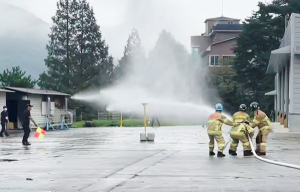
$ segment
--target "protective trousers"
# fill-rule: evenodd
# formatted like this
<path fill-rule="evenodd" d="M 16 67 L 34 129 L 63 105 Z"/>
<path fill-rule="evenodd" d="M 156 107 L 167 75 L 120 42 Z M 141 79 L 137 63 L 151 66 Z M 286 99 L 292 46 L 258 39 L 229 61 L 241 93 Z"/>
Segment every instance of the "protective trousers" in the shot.
<path fill-rule="evenodd" d="M 151 126 L 153 127 L 155 122 L 156 121 L 158 125 L 159 126 L 160 126 L 160 122 L 159 122 L 158 118 L 153 118 L 151 122 Z"/>
<path fill-rule="evenodd" d="M 268 134 L 272 131 L 270 130 L 264 130 L 262 131 L 260 130 L 256 138 L 256 151 L 259 152 L 266 153 L 266 145 Z"/>
<path fill-rule="evenodd" d="M 213 152 L 214 148 L 214 140 L 216 140 L 218 145 L 218 149 L 220 152 L 224 152 L 223 151 L 225 147 L 225 141 L 222 135 L 208 135 L 209 137 L 209 151 L 212 152 Z"/>
<path fill-rule="evenodd" d="M 231 135 L 232 141 L 230 146 L 230 150 L 235 151 L 237 150 L 238 144 L 240 140 L 242 142 L 244 151 L 251 150 L 250 144 L 248 139 L 245 135 L 239 136 L 235 135 Z"/>

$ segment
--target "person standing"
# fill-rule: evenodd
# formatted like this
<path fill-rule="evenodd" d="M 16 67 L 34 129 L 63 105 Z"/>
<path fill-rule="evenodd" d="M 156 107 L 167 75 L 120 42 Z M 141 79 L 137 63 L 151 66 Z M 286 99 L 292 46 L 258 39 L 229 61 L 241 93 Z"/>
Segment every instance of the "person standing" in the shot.
<path fill-rule="evenodd" d="M 32 144 L 29 141 L 28 143 L 28 139 L 30 135 L 31 130 L 30 125 L 30 119 L 35 125 L 36 127 L 37 125 L 33 119 L 30 112 L 31 111 L 33 106 L 29 104 L 28 104 L 26 109 L 23 113 L 23 117 L 22 124 L 24 132 L 23 141 L 22 139 L 22 144 L 27 146 Z"/>
<path fill-rule="evenodd" d="M 4 135 L 5 133 L 5 136 L 9 136 L 8 132 L 7 131 L 6 132 L 7 124 L 9 121 L 8 115 L 7 108 L 6 106 L 3 106 L 3 111 L 1 113 L 1 123 L 2 129 L 0 135 L 0 137 L 4 137 Z"/>
<path fill-rule="evenodd" d="M 253 154 L 251 150 L 251 147 L 248 138 L 248 133 L 251 139 L 254 135 L 255 131 L 249 124 L 249 121 L 245 120 L 244 121 L 235 125 L 230 131 L 230 135 L 232 139 L 229 152 L 230 155 L 235 156 L 237 155 L 236 151 L 238 146 L 239 141 L 241 141 L 243 145 L 244 152 L 244 156 L 252 156 Z"/>
<path fill-rule="evenodd" d="M 268 117 L 264 112 L 260 110 L 259 104 L 256 102 L 252 102 L 250 105 L 251 110 L 254 112 L 254 116 L 253 123 L 249 124 L 251 125 L 251 127 L 255 128 L 256 126 L 259 128 L 259 132 L 256 138 L 256 153 L 259 155 L 265 156 L 266 154 L 266 150 L 267 144 L 266 144 L 268 136 L 272 129 L 272 126 L 270 121 Z"/>
<path fill-rule="evenodd" d="M 225 157 L 225 154 L 224 156 L 223 151 L 225 147 L 225 141 L 222 135 L 222 127 L 224 123 L 227 125 L 231 126 L 234 124 L 222 114 L 223 108 L 223 106 L 219 103 L 215 105 L 216 112 L 211 115 L 210 115 L 208 123 L 208 128 L 207 132 L 209 137 L 209 156 L 212 156 L 216 154 L 213 152 L 214 148 L 214 140 L 216 140 L 218 145 L 218 152 L 217 157 Z"/>
<path fill-rule="evenodd" d="M 236 153 L 239 141 L 243 143 L 244 152 L 244 156 L 250 156 L 254 154 L 251 151 L 250 144 L 248 140 L 248 133 L 253 136 L 254 132 L 253 128 L 249 126 L 250 116 L 247 114 L 246 109 L 247 111 L 247 107 L 244 103 L 239 106 L 239 111 L 234 114 L 233 117 L 233 123 L 234 125 L 230 131 L 230 135 L 232 139 L 231 146 L 230 144 L 229 154 L 233 156 L 235 156 L 238 154 Z M 244 125 L 243 122 L 247 122 Z"/>
<path fill-rule="evenodd" d="M 151 126 L 154 127 L 155 121 L 157 122 L 158 126 L 160 126 L 160 123 L 157 117 L 156 116 L 152 116 Z"/>

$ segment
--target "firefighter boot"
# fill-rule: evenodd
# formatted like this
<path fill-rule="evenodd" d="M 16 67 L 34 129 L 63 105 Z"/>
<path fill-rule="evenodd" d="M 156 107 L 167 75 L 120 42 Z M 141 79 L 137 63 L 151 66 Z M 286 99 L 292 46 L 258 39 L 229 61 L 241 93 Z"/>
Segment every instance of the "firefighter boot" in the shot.
<path fill-rule="evenodd" d="M 237 156 L 237 155 L 236 151 L 230 150 L 229 149 L 229 154 L 233 156 Z"/>
<path fill-rule="evenodd" d="M 253 154 L 250 150 L 246 150 L 245 152 L 244 150 L 244 156 L 252 156 Z"/>
<path fill-rule="evenodd" d="M 209 156 L 214 156 L 216 154 L 213 152 L 209 152 Z"/>
<path fill-rule="evenodd" d="M 217 155 L 217 157 L 225 157 L 225 155 L 221 152 L 219 151 Z"/>

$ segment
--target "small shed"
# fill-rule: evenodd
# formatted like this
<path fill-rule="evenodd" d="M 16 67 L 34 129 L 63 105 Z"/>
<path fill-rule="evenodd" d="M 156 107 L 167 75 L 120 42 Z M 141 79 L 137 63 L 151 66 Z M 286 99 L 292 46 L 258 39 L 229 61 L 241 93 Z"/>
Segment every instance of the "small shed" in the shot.
<path fill-rule="evenodd" d="M 68 110 L 68 99 L 69 95 L 64 93 L 59 92 L 50 90 L 32 89 L 28 88 L 10 87 L 5 87 L 6 95 L 6 105 L 8 109 L 9 116 L 10 122 L 13 123 L 15 128 L 21 128 L 21 118 L 22 112 L 26 109 L 26 105 L 29 104 L 33 105 L 32 109 L 31 114 L 33 118 L 38 125 L 46 125 L 47 122 L 51 122 L 55 125 L 59 125 L 66 116 L 70 117 L 70 121 L 66 123 L 68 124 L 72 123 L 72 118 L 73 118 L 72 114 Z M 33 125 L 30 126 L 34 127 Z"/>

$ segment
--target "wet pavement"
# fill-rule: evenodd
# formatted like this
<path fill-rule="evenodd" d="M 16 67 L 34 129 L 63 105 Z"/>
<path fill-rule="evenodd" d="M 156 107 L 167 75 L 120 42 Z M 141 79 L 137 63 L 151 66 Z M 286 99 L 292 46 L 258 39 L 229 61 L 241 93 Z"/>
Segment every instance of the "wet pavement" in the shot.
<path fill-rule="evenodd" d="M 190 127 L 168 127 L 149 129 L 148 130 L 156 133 L 155 142 L 139 142 L 139 134 L 144 128 L 103 128 L 73 129 L 65 131 L 48 131 L 44 141 L 31 137 L 32 146 L 26 147 L 21 145 L 22 134 L 14 134 L 10 137 L 0 139 L 0 191 L 28 191 L 32 192 L 53 191 L 69 191 L 98 192 L 111 191 L 115 192 L 140 191 L 170 192 L 174 191 L 193 192 L 216 191 L 233 191 L 237 192 L 246 191 L 300 191 L 300 170 L 296 170 L 269 164 L 260 161 L 252 157 L 243 158 L 241 145 L 239 148 L 237 157 L 228 157 L 228 145 L 225 151 L 226 158 L 208 157 L 208 140 L 205 129 L 199 126 Z M 267 158 L 274 160 L 300 165 L 300 134 L 284 133 L 270 133 Z M 229 135 L 224 133 L 225 140 L 228 141 Z"/>

